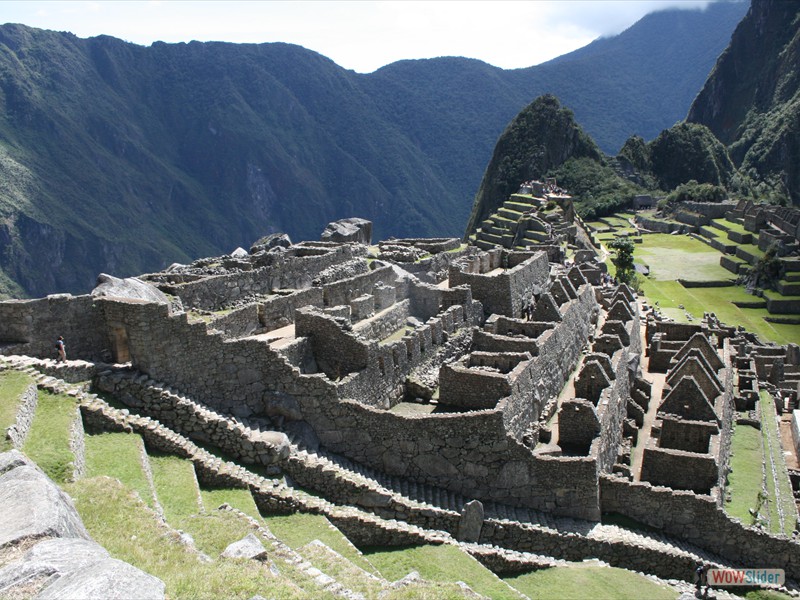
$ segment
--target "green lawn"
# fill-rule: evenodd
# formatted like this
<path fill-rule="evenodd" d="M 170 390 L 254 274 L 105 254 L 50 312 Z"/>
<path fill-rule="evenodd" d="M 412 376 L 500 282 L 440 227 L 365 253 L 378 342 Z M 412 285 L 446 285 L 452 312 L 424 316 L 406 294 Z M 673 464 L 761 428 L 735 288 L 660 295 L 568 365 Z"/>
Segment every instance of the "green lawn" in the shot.
<path fill-rule="evenodd" d="M 494 599 L 521 599 L 520 594 L 510 587 L 476 560 L 454 545 L 424 545 L 397 549 L 393 548 L 372 549 L 365 551 L 367 557 L 387 580 L 398 580 L 412 571 L 418 571 L 422 578 L 429 581 L 447 582 L 462 581 L 478 593 Z"/>
<path fill-rule="evenodd" d="M 727 513 L 749 525 L 755 523 L 749 509 L 757 510 L 769 520 L 768 528 L 771 532 L 789 534 L 795 529 L 797 513 L 780 444 L 780 435 L 775 419 L 774 399 L 763 390 L 760 394 L 760 406 L 762 418 L 762 430 L 746 425 L 737 425 L 733 433 L 731 464 L 732 472 L 728 477 L 727 495 L 731 496 L 725 507 Z M 777 487 L 780 493 L 780 503 L 784 517 L 782 521 L 780 516 L 774 471 L 778 473 Z M 765 484 L 767 493 L 766 498 L 759 497 Z M 766 458 L 766 471 L 762 465 Z"/>
<path fill-rule="evenodd" d="M 6 451 L 12 448 L 12 443 L 5 437 L 4 433 L 9 427 L 15 423 L 17 410 L 22 393 L 23 393 L 34 380 L 28 374 L 20 371 L 12 370 L 0 371 L 0 451 Z"/>
<path fill-rule="evenodd" d="M 316 539 L 319 540 L 363 569 L 369 572 L 376 573 L 376 567 L 351 544 L 338 529 L 331 524 L 325 516 L 305 513 L 296 513 L 291 515 L 263 515 L 268 528 L 277 537 L 293 549 L 297 549 Z M 400 576 L 405 576 L 407 572 Z"/>
<path fill-rule="evenodd" d="M 780 441 L 780 435 L 776 420 L 776 415 L 773 397 L 767 391 L 761 391 L 760 396 L 762 415 L 762 428 L 761 432 L 767 461 L 766 480 L 769 503 L 770 531 L 790 535 L 796 527 L 797 519 L 797 510 L 794 500 Z M 777 480 L 772 474 L 777 472 Z M 779 502 L 782 510 L 778 509 Z"/>
<path fill-rule="evenodd" d="M 685 235 L 650 234 L 642 236 L 642 244 L 636 246 L 635 253 L 636 262 L 647 264 L 650 268 L 650 278 L 657 280 L 672 280 L 681 279 L 694 281 L 713 280 L 729 280 L 733 278 L 732 274 L 719 265 L 720 252 L 700 241 Z"/>
<path fill-rule="evenodd" d="M 659 584 L 639 574 L 619 568 L 577 565 L 568 567 L 559 567 L 540 570 L 511 578 L 504 578 L 508 583 L 532 599 L 584 600 L 590 598 L 594 600 L 639 600 L 645 598 L 649 600 L 675 600 L 677 591 Z"/>
<path fill-rule="evenodd" d="M 685 288 L 676 281 L 679 277 L 686 280 L 730 280 L 735 276 L 718 265 L 720 253 L 699 241 L 684 235 L 650 234 L 642 236 L 643 243 L 636 245 L 634 256 L 637 263 L 646 263 L 650 268 L 651 276 L 640 278 L 641 290 L 652 305 L 658 302 L 659 308 L 664 315 L 679 322 L 688 322 L 686 312 L 697 322 L 702 318 L 704 312 L 714 312 L 723 323 L 732 326 L 744 326 L 747 330 L 759 335 L 762 339 L 780 344 L 797 343 L 800 339 L 800 325 L 791 325 L 766 322 L 763 317 L 770 315 L 766 309 L 739 308 L 731 303 L 735 301 L 752 302 L 760 300 L 749 294 L 740 286 L 717 288 Z M 609 259 L 608 264 L 610 273 L 615 271 Z"/>
<path fill-rule="evenodd" d="M 790 325 L 766 322 L 762 317 L 770 315 L 766 309 L 740 308 L 731 303 L 735 301 L 758 301 L 758 298 L 749 294 L 740 286 L 721 288 L 685 288 L 676 281 L 661 281 L 642 278 L 642 291 L 651 303 L 658 302 L 661 310 L 665 315 L 679 322 L 687 322 L 685 312 L 691 313 L 696 322 L 702 318 L 704 312 L 714 312 L 724 324 L 734 326 L 743 325 L 747 330 L 759 335 L 762 339 L 780 344 L 797 343 L 800 339 L 800 325 Z M 679 309 L 678 305 L 683 305 L 685 309 Z"/>
<path fill-rule="evenodd" d="M 754 518 L 748 511 L 758 506 L 763 480 L 762 464 L 763 456 L 761 433 L 758 429 L 749 425 L 735 425 L 731 446 L 731 460 L 730 464 L 732 471 L 728 476 L 727 494 L 731 500 L 725 504 L 725 511 L 731 516 L 739 519 L 746 525 L 754 524 Z"/>
<path fill-rule="evenodd" d="M 70 448 L 70 428 L 77 415 L 77 401 L 73 398 L 65 395 L 55 394 L 40 390 L 37 408 L 30 430 L 22 449 L 50 478 L 59 483 L 72 480 L 74 456 Z"/>
<path fill-rule="evenodd" d="M 154 508 L 153 493 L 144 472 L 142 463 L 143 443 L 140 436 L 132 434 L 118 433 L 105 433 L 97 435 L 89 435 L 85 436 L 86 456 L 86 477 L 92 477 L 104 475 L 118 479 L 127 487 L 137 492 L 142 500 L 150 507 Z"/>
<path fill-rule="evenodd" d="M 167 597 L 174 599 L 209 599 L 227 598 L 244 600 L 259 594 L 268 597 L 292 599 L 307 598 L 313 590 L 315 597 L 328 598 L 332 596 L 313 589 L 303 590 L 292 584 L 287 577 L 276 578 L 270 574 L 268 567 L 254 561 L 234 561 L 220 560 L 213 563 L 204 563 L 179 540 L 175 534 L 160 524 L 154 512 L 117 480 L 105 477 L 94 477 L 67 485 L 65 489 L 73 499 L 84 523 L 92 537 L 109 551 L 113 557 L 123 560 L 165 581 Z M 279 568 L 283 574 L 288 570 L 281 564 Z"/>

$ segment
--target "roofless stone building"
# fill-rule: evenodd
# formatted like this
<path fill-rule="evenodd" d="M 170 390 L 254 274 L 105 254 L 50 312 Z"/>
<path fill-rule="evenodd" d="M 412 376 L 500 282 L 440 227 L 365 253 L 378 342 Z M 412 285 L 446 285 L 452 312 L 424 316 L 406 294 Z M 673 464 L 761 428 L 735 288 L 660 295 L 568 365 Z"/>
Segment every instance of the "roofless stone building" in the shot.
<path fill-rule="evenodd" d="M 752 403 L 760 381 L 769 380 L 787 402 L 796 402 L 800 355 L 795 347 L 765 346 L 744 332 L 721 325 L 711 315 L 697 326 L 666 323 L 651 312 L 644 320 L 640 299 L 626 286 L 603 285 L 603 268 L 589 247 L 580 247 L 579 223 L 544 216 L 552 226 L 542 251 L 527 234 L 524 250 L 496 246 L 484 250 L 447 239 L 388 240 L 376 246 L 344 240 L 297 243 L 273 237 L 233 254 L 180 265 L 119 285 L 104 275 L 103 284 L 86 296 L 59 295 L 0 303 L 0 359 L 6 367 L 30 365 L 63 381 L 86 381 L 129 407 L 122 413 L 91 393 L 81 395 L 81 417 L 87 430 L 138 430 L 150 446 L 192 458 L 199 478 L 249 487 L 262 511 L 324 511 L 357 545 L 414 543 L 455 538 L 497 572 L 517 572 L 543 565 L 541 556 L 573 560 L 591 557 L 665 577 L 690 579 L 698 559 L 720 566 L 759 566 L 785 569 L 789 578 L 800 578 L 800 545 L 790 537 L 770 535 L 729 518 L 722 509 L 730 451 L 730 434 L 736 408 Z M 259 465 L 276 480 L 270 485 L 208 458 L 193 443 L 213 445 L 242 465 Z M 633 531 L 601 523 L 606 513 L 622 514 L 659 531 Z M 51 360 L 55 336 L 64 335 L 70 362 L 57 364 Z M 312 490 L 325 500 L 313 506 L 291 494 L 294 487 Z M 543 220 L 534 212 L 525 216 L 526 224 Z"/>

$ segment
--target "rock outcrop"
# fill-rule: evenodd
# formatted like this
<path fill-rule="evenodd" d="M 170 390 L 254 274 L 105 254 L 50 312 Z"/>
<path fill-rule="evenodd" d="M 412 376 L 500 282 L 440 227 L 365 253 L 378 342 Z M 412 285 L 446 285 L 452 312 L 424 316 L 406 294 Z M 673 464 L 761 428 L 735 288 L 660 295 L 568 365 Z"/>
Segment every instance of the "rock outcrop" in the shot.
<path fill-rule="evenodd" d="M 372 222 L 361 218 L 349 218 L 329 223 L 321 234 L 321 240 L 331 242 L 354 242 L 370 245 L 372 237 Z"/>
<path fill-rule="evenodd" d="M 40 539 L 20 557 L 0 568 L 0 597 L 29 597 L 48 599 L 128 599 L 156 600 L 165 598 L 165 585 L 160 580 L 127 563 L 110 557 L 107 551 L 91 539 L 70 498 L 31 461 L 18 451 L 13 450 L 0 456 L 0 548 L 9 548 Z"/>

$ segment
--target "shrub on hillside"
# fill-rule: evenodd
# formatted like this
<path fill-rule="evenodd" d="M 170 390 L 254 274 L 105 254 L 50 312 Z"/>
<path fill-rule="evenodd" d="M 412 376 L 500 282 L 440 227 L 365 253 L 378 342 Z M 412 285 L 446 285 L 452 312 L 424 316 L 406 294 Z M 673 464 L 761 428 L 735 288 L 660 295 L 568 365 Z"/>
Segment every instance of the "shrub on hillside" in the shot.
<path fill-rule="evenodd" d="M 707 203 L 718 203 L 724 201 L 728 196 L 727 190 L 724 187 L 708 183 L 698 183 L 695 179 L 690 181 L 677 187 L 666 198 L 668 204 L 686 201 L 702 202 Z"/>

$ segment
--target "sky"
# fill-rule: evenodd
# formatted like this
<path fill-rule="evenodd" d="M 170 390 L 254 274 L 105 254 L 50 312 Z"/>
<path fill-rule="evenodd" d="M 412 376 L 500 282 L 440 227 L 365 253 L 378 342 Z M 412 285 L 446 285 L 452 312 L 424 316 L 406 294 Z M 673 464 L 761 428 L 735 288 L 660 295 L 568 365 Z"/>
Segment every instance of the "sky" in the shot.
<path fill-rule="evenodd" d="M 0 23 L 20 23 L 38 28 L 72 32 L 82 38 L 105 34 L 146 46 L 154 42 L 223 41 L 241 43 L 288 42 L 320 53 L 345 68 L 365 74 L 397 60 L 455 56 L 475 58 L 504 69 L 530 67 L 579 48 L 598 38 L 619 33 L 648 13 L 666 8 L 700 9 L 708 5 L 710 0 L 651 0 L 469 1 L 447 0 L 359 1 L 307 0 L 283 1 L 191 1 L 187 0 L 145 1 L 76 1 L 0 0 Z"/>

